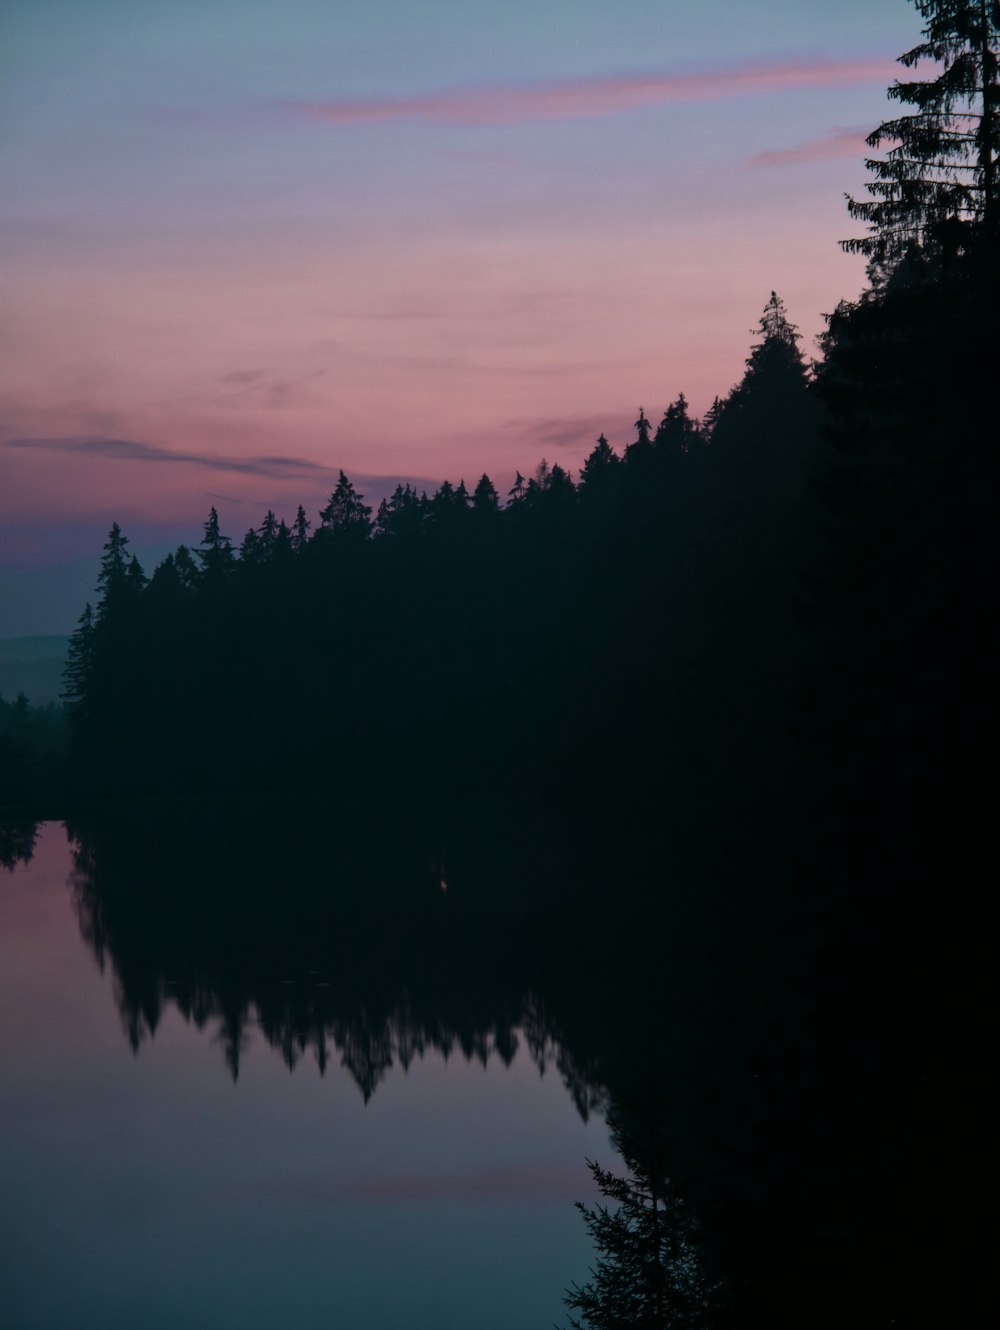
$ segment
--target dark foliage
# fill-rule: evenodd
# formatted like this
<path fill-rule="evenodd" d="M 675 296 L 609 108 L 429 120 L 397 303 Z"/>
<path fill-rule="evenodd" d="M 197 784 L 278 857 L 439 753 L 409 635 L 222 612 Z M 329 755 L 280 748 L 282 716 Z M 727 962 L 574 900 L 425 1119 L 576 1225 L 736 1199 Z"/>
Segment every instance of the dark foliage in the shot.
<path fill-rule="evenodd" d="M 667 1145 L 663 1135 L 666 1116 L 662 1102 L 652 1095 L 628 1117 L 619 1109 L 607 1114 L 612 1146 L 623 1160 L 627 1173 L 617 1174 L 588 1159 L 588 1165 L 602 1196 L 612 1204 L 577 1205 L 599 1256 L 588 1284 L 571 1288 L 563 1299 L 569 1309 L 583 1317 L 569 1316 L 573 1330 L 696 1330 L 716 1324 L 724 1302 L 723 1284 L 706 1272 L 697 1218 L 667 1175 Z"/>

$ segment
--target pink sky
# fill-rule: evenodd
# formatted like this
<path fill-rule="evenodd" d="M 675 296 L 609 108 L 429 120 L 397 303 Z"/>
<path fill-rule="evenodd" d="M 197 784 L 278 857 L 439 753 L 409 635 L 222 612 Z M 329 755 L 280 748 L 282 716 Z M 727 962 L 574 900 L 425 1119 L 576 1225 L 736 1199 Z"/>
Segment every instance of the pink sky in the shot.
<path fill-rule="evenodd" d="M 67 7 L 64 51 L 34 39 L 27 10 L 18 72 L 6 93 L 11 131 L 0 149 L 11 185 L 0 208 L 9 259 L 0 286 L 4 315 L 0 383 L 0 571 L 37 559 L 41 525 L 77 533 L 51 545 L 95 548 L 108 522 L 184 530 L 195 543 L 211 502 L 237 537 L 272 504 L 289 519 L 299 501 L 315 512 L 343 468 L 376 499 L 399 478 L 474 480 L 486 469 L 503 488 L 544 457 L 577 469 L 601 432 L 623 447 L 641 404 L 654 421 L 681 390 L 700 414 L 739 378 L 761 308 L 777 288 L 812 355 L 824 312 L 863 286 L 863 266 L 836 245 L 851 230 L 842 195 L 864 188 L 864 136 L 884 115 L 895 49 L 888 22 L 852 49 L 769 50 L 766 14 L 791 25 L 799 11 L 782 0 L 739 8 L 715 0 L 682 20 L 650 6 L 647 20 L 664 28 L 649 50 L 595 7 L 577 42 L 516 47 L 517 25 L 485 35 L 473 65 L 468 44 L 424 46 L 416 29 L 395 48 L 358 8 L 340 63 L 311 62 L 303 28 L 249 34 L 235 64 L 191 10 L 178 27 L 164 7 L 162 31 L 80 25 Z M 460 10 L 437 0 L 436 19 L 453 24 Z M 296 59 L 279 57 L 297 32 Z"/>

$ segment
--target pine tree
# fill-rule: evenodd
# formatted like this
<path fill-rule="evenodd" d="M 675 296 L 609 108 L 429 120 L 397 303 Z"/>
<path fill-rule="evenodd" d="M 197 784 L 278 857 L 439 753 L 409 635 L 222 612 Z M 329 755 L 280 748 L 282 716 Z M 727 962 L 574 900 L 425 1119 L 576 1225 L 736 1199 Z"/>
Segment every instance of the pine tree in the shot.
<path fill-rule="evenodd" d="M 487 473 L 483 473 L 473 492 L 472 501 L 473 510 L 480 515 L 499 512 L 499 496 Z"/>
<path fill-rule="evenodd" d="M 526 495 L 526 485 L 525 478 L 518 469 L 516 473 L 514 484 L 508 493 L 509 507 L 518 505 L 523 502 Z"/>
<path fill-rule="evenodd" d="M 588 456 L 581 471 L 580 480 L 581 488 L 596 482 L 611 473 L 621 461 L 603 433 L 598 438 L 594 447 Z"/>
<path fill-rule="evenodd" d="M 198 568 L 187 546 L 181 544 L 177 549 L 173 557 L 174 566 L 181 586 L 185 593 L 193 593 L 198 586 Z"/>
<path fill-rule="evenodd" d="M 273 545 L 271 557 L 276 566 L 284 567 L 293 553 L 293 539 L 292 532 L 282 518 L 278 523 Z"/>
<path fill-rule="evenodd" d="M 148 580 L 136 556 L 133 555 L 127 566 L 125 584 L 130 598 L 133 602 L 138 599 L 147 584 Z"/>
<path fill-rule="evenodd" d="M 258 535 L 262 552 L 265 558 L 270 558 L 278 533 L 279 523 L 273 511 L 269 509 L 258 531 Z"/>
<path fill-rule="evenodd" d="M 613 1113 L 608 1118 L 612 1144 L 625 1163 L 628 1176 L 620 1176 L 590 1160 L 586 1161 L 601 1193 L 616 1206 L 576 1204 L 599 1254 L 590 1282 L 582 1287 L 574 1285 L 563 1298 L 566 1306 L 583 1318 L 569 1317 L 573 1330 L 667 1330 L 674 1327 L 707 1327 L 720 1300 L 721 1285 L 707 1276 L 699 1253 L 697 1223 L 688 1206 L 675 1192 L 667 1175 L 659 1105 L 653 1105 L 641 1114 L 638 1122 L 626 1129 L 624 1117 Z"/>
<path fill-rule="evenodd" d="M 654 444 L 657 448 L 669 454 L 687 453 L 698 442 L 698 425 L 690 418 L 687 399 L 682 391 L 675 401 L 668 406 L 655 435 Z"/>
<path fill-rule="evenodd" d="M 297 555 L 304 549 L 308 541 L 308 534 L 311 524 L 307 518 L 304 508 L 300 503 L 297 509 L 297 513 L 291 531 L 291 541 L 293 550 Z"/>
<path fill-rule="evenodd" d="M 116 521 L 109 532 L 103 551 L 97 583 L 99 596 L 95 621 L 100 624 L 113 612 L 126 586 L 129 564 L 127 553 L 128 539 L 122 532 Z"/>
<path fill-rule="evenodd" d="M 342 469 L 337 484 L 328 504 L 321 512 L 321 526 L 318 534 L 348 536 L 356 541 L 366 539 L 371 531 L 371 507 L 363 503 L 363 496 L 357 493 Z"/>
<path fill-rule="evenodd" d="M 882 123 L 866 140 L 873 149 L 892 143 L 884 159 L 868 159 L 866 165 L 875 178 L 866 186 L 870 199 L 858 201 L 848 195 L 849 215 L 868 224 L 868 235 L 842 242 L 846 250 L 868 256 L 873 284 L 880 285 L 898 262 L 914 249 L 945 258 L 973 249 L 985 252 L 996 244 L 998 228 L 998 157 L 1000 153 L 1000 91 L 997 50 L 1000 45 L 1000 4 L 995 0 L 913 0 L 924 21 L 923 41 L 897 59 L 908 70 L 932 60 L 940 67 L 936 77 L 895 82 L 887 91 L 890 98 L 914 110 Z"/>
<path fill-rule="evenodd" d="M 245 534 L 240 546 L 239 557 L 242 564 L 247 567 L 251 566 L 262 561 L 264 554 L 261 539 L 256 529 L 250 527 Z"/>
<path fill-rule="evenodd" d="M 226 575 L 235 562 L 230 539 L 221 533 L 219 518 L 216 508 L 212 505 L 208 519 L 204 525 L 204 532 L 200 550 L 196 552 L 202 563 L 205 581 L 211 585 L 218 584 Z"/>
<path fill-rule="evenodd" d="M 806 367 L 799 348 L 800 335 L 797 326 L 790 322 L 784 303 L 772 289 L 756 330 L 760 340 L 754 343 L 746 363 L 746 373 L 738 391 L 745 396 L 752 392 L 758 381 L 784 376 L 795 388 L 803 387 L 808 377 Z"/>
<path fill-rule="evenodd" d="M 716 426 L 728 403 L 717 395 L 713 399 L 712 403 L 701 422 L 701 437 L 704 444 L 711 444 Z"/>
<path fill-rule="evenodd" d="M 94 660 L 94 614 L 89 601 L 78 621 L 77 627 L 70 640 L 63 675 L 63 687 L 61 699 L 69 711 L 72 723 L 85 714 L 88 690 L 90 686 Z"/>
<path fill-rule="evenodd" d="M 639 417 L 635 424 L 637 435 L 636 440 L 625 448 L 624 461 L 631 465 L 642 464 L 649 458 L 652 452 L 651 429 L 649 420 L 645 417 L 644 408 L 640 407 Z"/>
<path fill-rule="evenodd" d="M 738 487 L 746 483 L 749 474 L 762 479 L 765 469 L 780 474 L 794 489 L 802 478 L 793 476 L 790 467 L 799 468 L 815 432 L 814 412 L 809 395 L 809 374 L 799 346 L 800 337 L 797 327 L 789 321 L 784 302 L 772 291 L 760 318 L 743 377 L 732 390 L 712 426 L 712 443 L 718 454 L 742 459 L 742 471 L 735 461 L 724 474 Z"/>

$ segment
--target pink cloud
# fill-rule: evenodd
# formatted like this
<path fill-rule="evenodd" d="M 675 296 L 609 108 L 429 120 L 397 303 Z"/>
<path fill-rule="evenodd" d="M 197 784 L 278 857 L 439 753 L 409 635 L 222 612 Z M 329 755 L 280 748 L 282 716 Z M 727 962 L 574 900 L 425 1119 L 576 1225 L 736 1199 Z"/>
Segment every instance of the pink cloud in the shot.
<path fill-rule="evenodd" d="M 826 135 L 784 149 L 762 152 L 749 159 L 752 166 L 779 166 L 837 159 L 853 159 L 867 155 L 871 151 L 866 142 L 869 129 L 839 127 L 832 130 Z"/>
<path fill-rule="evenodd" d="M 420 120 L 470 126 L 603 116 L 661 105 L 761 94 L 799 88 L 840 87 L 859 83 L 884 82 L 893 77 L 894 61 L 884 58 L 831 60 L 820 59 L 748 64 L 690 73 L 628 75 L 470 90 L 443 91 L 408 97 L 381 97 L 366 99 L 341 99 L 297 104 L 294 108 L 311 119 L 336 124 L 358 124 L 405 120 Z"/>

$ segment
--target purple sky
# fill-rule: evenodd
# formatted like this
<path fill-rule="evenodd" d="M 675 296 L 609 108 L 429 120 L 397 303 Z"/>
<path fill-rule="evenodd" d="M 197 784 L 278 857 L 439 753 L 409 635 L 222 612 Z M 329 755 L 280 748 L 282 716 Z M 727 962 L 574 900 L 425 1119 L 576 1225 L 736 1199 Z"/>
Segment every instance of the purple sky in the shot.
<path fill-rule="evenodd" d="M 12 0 L 0 21 L 6 58 L 0 96 L 3 352 L 0 369 L 0 636 L 71 628 L 111 519 L 119 520 L 148 559 L 181 537 L 195 542 L 211 502 L 237 538 L 271 504 L 283 515 L 322 505 L 341 466 L 375 499 L 401 477 L 475 480 L 485 468 L 503 488 L 544 456 L 576 469 L 602 430 L 621 447 L 641 402 L 653 418 L 683 389 L 698 413 L 737 379 L 762 305 L 776 287 L 812 351 L 823 313 L 863 285 L 862 263 L 841 254 L 835 241 L 852 231 L 842 194 L 864 188 L 863 136 L 884 117 L 895 57 L 919 37 L 919 16 L 905 0 L 629 0 L 616 10 L 587 0 L 509 0 L 503 7 L 450 0 L 197 0 Z"/>

